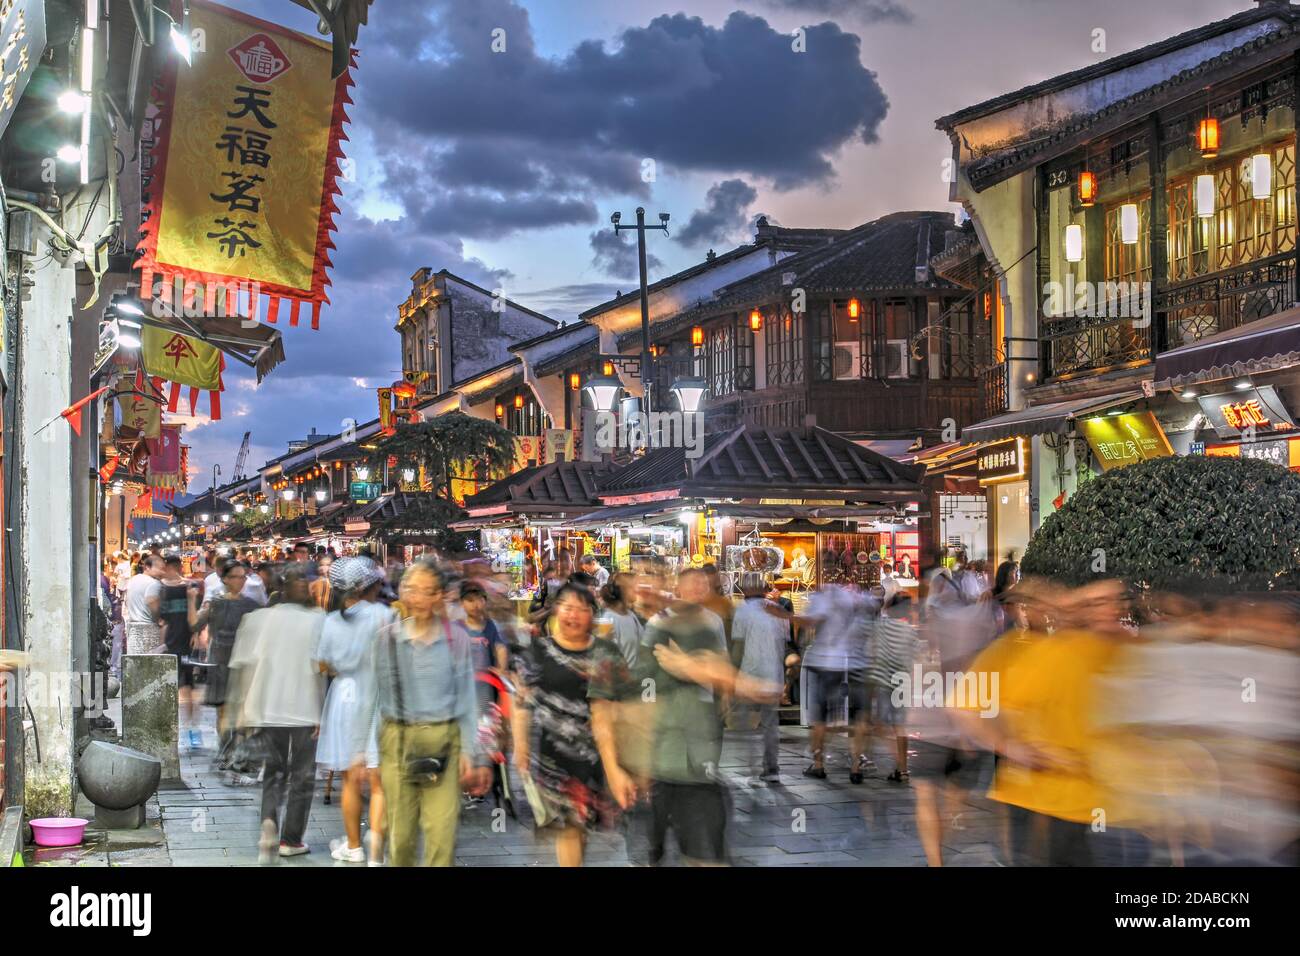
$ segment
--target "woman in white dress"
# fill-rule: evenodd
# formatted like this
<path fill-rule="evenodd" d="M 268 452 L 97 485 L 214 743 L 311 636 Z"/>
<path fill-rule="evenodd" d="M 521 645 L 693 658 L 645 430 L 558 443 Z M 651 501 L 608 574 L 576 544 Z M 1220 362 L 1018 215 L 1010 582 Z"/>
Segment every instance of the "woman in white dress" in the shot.
<path fill-rule="evenodd" d="M 331 842 L 332 858 L 345 862 L 364 863 L 368 857 L 361 844 L 362 784 L 368 779 L 371 790 L 369 864 L 380 865 L 383 858 L 385 807 L 379 772 L 377 722 L 371 722 L 365 741 L 358 740 L 358 711 L 363 701 L 372 699 L 374 677 L 370 667 L 372 643 L 380 629 L 395 618 L 392 612 L 377 600 L 385 578 L 383 569 L 367 557 L 338 559 L 330 568 L 329 576 L 335 607 L 326 619 L 320 645 L 319 658 L 322 669 L 334 675 L 323 709 L 317 761 L 326 770 L 345 774 L 341 807 L 346 836 Z M 354 755 L 365 752 L 365 768 L 352 769 Z"/>

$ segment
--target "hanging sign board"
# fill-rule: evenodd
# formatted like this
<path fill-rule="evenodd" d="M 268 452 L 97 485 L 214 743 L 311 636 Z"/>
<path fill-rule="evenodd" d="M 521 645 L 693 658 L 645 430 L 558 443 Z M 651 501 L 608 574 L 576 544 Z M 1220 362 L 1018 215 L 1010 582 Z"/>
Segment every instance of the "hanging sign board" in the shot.
<path fill-rule="evenodd" d="M 1152 412 L 1112 416 L 1108 415 L 1085 420 L 1078 423 L 1104 471 L 1153 458 L 1172 456 L 1173 449 Z"/>

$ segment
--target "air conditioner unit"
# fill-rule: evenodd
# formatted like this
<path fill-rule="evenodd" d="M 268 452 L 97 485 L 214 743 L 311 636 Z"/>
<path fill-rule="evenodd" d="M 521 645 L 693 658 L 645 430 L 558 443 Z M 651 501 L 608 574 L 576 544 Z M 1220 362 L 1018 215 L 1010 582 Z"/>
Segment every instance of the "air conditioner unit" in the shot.
<path fill-rule="evenodd" d="M 886 342 L 883 352 L 883 361 L 886 378 L 908 378 L 911 373 L 911 361 L 907 339 L 891 339 Z"/>
<path fill-rule="evenodd" d="M 833 356 L 833 364 L 834 378 L 838 380 L 856 379 L 860 377 L 860 343 L 856 341 L 835 342 Z"/>

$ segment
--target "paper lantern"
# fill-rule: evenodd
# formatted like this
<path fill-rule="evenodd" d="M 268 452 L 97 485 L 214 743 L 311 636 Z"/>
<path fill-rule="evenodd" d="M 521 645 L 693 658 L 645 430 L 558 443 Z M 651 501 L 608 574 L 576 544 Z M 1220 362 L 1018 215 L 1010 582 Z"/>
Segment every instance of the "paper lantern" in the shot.
<path fill-rule="evenodd" d="M 1270 154 L 1264 153 L 1258 153 L 1251 157 L 1250 172 L 1253 198 L 1259 200 L 1271 199 L 1272 194 L 1272 158 Z"/>
<path fill-rule="evenodd" d="M 1197 133 L 1197 143 L 1202 156 L 1207 159 L 1213 158 L 1218 155 L 1220 143 L 1219 133 L 1220 133 L 1218 120 L 1214 118 L 1206 118 L 1199 121 Z"/>
<path fill-rule="evenodd" d="M 1080 173 L 1078 184 L 1079 203 L 1082 208 L 1089 208 L 1095 205 L 1097 194 L 1097 179 L 1095 173 L 1085 170 Z"/>
<path fill-rule="evenodd" d="M 1215 215 L 1215 195 L 1216 191 L 1215 178 L 1212 174 L 1201 174 L 1196 179 L 1196 199 L 1197 215 L 1202 218 L 1209 218 Z"/>
<path fill-rule="evenodd" d="M 1081 225 L 1075 224 L 1066 225 L 1065 234 L 1065 257 L 1067 262 L 1075 263 L 1081 261 L 1083 257 L 1083 229 Z"/>
<path fill-rule="evenodd" d="M 1133 245 L 1137 243 L 1139 238 L 1139 211 L 1136 203 L 1125 203 L 1120 208 L 1121 240 L 1125 245 Z"/>

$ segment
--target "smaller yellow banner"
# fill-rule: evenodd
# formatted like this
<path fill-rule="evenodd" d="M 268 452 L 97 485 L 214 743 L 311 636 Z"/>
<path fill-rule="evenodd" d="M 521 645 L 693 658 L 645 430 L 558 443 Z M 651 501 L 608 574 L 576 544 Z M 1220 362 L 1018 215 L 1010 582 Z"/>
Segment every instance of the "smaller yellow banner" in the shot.
<path fill-rule="evenodd" d="M 213 391 L 220 388 L 221 353 L 215 346 L 170 330 L 147 325 L 142 330 L 142 351 L 146 373 L 169 381 Z"/>
<path fill-rule="evenodd" d="M 1089 444 L 1101 463 L 1104 471 L 1153 458 L 1171 456 L 1173 451 L 1159 423 L 1151 412 L 1100 417 L 1082 421 L 1081 426 Z"/>
<path fill-rule="evenodd" d="M 127 392 L 118 394 L 117 401 L 121 416 L 121 427 L 132 429 L 140 433 L 140 437 L 154 439 L 159 437 L 161 425 L 161 404 L 141 395 Z"/>

